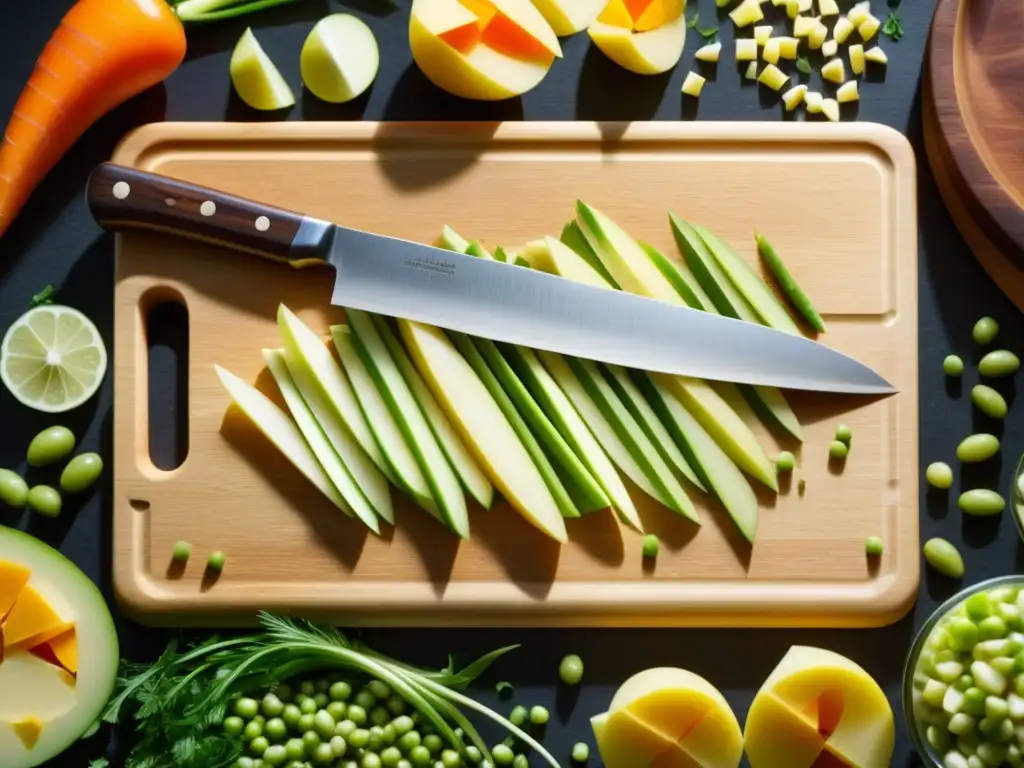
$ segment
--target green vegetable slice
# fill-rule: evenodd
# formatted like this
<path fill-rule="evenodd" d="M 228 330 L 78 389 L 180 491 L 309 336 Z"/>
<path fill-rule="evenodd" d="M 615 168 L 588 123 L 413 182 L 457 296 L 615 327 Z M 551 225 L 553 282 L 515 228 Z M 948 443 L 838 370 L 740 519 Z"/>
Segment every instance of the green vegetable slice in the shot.
<path fill-rule="evenodd" d="M 826 327 L 822 318 L 813 305 L 812 301 L 797 283 L 771 244 L 759 233 L 755 232 L 755 239 L 759 253 L 767 266 L 770 273 L 783 292 L 790 303 L 816 331 L 826 333 Z"/>
<path fill-rule="evenodd" d="M 575 220 L 571 220 L 564 225 L 560 237 L 560 241 L 575 252 L 590 266 L 613 288 L 620 288 L 617 284 L 587 240 L 579 226 Z"/>

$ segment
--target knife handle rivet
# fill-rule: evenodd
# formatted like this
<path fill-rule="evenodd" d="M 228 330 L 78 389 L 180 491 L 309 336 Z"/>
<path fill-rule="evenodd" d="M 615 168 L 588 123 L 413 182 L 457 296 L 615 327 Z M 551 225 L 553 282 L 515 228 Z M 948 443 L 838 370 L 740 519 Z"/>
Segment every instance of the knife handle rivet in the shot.
<path fill-rule="evenodd" d="M 114 184 L 112 188 L 112 193 L 115 198 L 119 200 L 124 200 L 129 196 L 131 189 L 129 184 L 123 181 L 119 181 Z"/>
<path fill-rule="evenodd" d="M 266 216 L 259 216 L 255 221 L 255 227 L 257 231 L 261 232 L 265 232 L 269 229 L 270 225 L 270 219 Z"/>
<path fill-rule="evenodd" d="M 216 205 L 213 201 L 207 200 L 202 203 L 200 207 L 200 211 L 201 215 L 208 217 L 214 215 L 216 211 Z"/>
<path fill-rule="evenodd" d="M 173 198 L 167 197 L 169 198 L 165 198 L 165 204 L 169 207 L 174 207 L 176 204 L 176 200 Z"/>

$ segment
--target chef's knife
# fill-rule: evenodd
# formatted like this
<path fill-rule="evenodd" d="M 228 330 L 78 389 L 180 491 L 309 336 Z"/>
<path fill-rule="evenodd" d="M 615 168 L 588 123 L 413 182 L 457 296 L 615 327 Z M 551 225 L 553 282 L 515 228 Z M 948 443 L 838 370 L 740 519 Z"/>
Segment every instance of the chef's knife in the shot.
<path fill-rule="evenodd" d="M 860 362 L 811 340 L 742 321 L 669 304 L 619 291 L 604 290 L 525 268 L 449 252 L 426 245 L 356 230 L 171 178 L 107 163 L 97 167 L 88 181 L 87 200 L 96 221 L 106 229 L 151 229 L 202 240 L 301 267 L 324 263 L 336 269 L 332 304 L 405 318 L 490 339 L 643 370 L 733 382 L 833 392 L 887 394 L 896 391 L 886 380 Z"/>

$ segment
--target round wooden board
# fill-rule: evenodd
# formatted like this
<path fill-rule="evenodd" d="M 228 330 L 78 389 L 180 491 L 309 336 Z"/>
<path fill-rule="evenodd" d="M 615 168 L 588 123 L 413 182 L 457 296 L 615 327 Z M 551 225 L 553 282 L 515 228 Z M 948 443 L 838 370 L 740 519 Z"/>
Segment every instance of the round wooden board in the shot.
<path fill-rule="evenodd" d="M 924 124 L 926 153 L 941 193 L 961 233 L 989 275 L 1018 306 L 1024 309 L 1024 152 L 1024 98 L 1024 48 L 1021 44 L 1021 30 L 1024 26 L 1024 3 L 999 0 L 939 0 L 930 35 L 925 69 Z"/>

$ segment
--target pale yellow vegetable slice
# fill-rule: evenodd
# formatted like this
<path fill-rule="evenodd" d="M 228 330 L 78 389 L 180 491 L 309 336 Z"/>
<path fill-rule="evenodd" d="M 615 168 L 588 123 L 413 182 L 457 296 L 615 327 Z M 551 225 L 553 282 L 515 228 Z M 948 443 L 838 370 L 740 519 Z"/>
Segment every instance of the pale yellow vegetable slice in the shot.
<path fill-rule="evenodd" d="M 851 70 L 854 75 L 859 75 L 864 72 L 865 64 L 865 52 L 863 46 L 858 43 L 849 46 L 848 51 L 850 62 L 850 66 Z"/>
<path fill-rule="evenodd" d="M 861 4 L 857 4 L 848 12 L 847 17 L 852 24 L 856 27 L 858 27 L 871 15 L 869 9 Z"/>
<path fill-rule="evenodd" d="M 771 36 L 773 28 L 772 25 L 759 25 L 754 28 L 754 38 L 758 45 L 764 46 Z"/>
<path fill-rule="evenodd" d="M 798 57 L 799 39 L 795 37 L 787 36 L 781 36 L 774 39 L 778 40 L 780 57 L 789 60 L 794 60 Z"/>
<path fill-rule="evenodd" d="M 804 99 L 808 113 L 820 113 L 822 109 L 823 96 L 819 92 L 809 91 L 804 94 Z"/>
<path fill-rule="evenodd" d="M 875 16 L 868 14 L 862 22 L 858 26 L 858 32 L 863 40 L 867 41 L 874 37 L 878 31 L 881 25 L 881 21 Z"/>
<path fill-rule="evenodd" d="M 856 27 L 850 19 L 844 16 L 839 18 L 836 22 L 833 29 L 833 37 L 838 43 L 843 44 Z"/>
<path fill-rule="evenodd" d="M 780 47 L 778 39 L 772 38 L 767 40 L 762 51 L 762 58 L 771 64 L 776 64 L 780 58 Z"/>
<path fill-rule="evenodd" d="M 818 0 L 818 8 L 820 16 L 834 16 L 839 15 L 840 11 L 838 3 L 834 0 Z"/>
<path fill-rule="evenodd" d="M 846 80 L 845 66 L 842 59 L 837 59 L 829 60 L 821 69 L 820 74 L 823 79 L 837 84 L 841 84 Z"/>
<path fill-rule="evenodd" d="M 271 111 L 292 107 L 295 103 L 294 96 L 289 86 L 253 34 L 251 28 L 247 28 L 237 43 L 230 60 L 229 69 L 232 83 L 239 97 L 252 108 L 263 111 Z"/>
<path fill-rule="evenodd" d="M 702 46 L 695 53 L 695 58 L 700 61 L 711 62 L 719 62 L 722 45 L 721 41 Z"/>
<path fill-rule="evenodd" d="M 764 13 L 758 0 L 743 0 L 729 15 L 736 26 L 742 28 L 760 21 L 764 19 Z"/>
<path fill-rule="evenodd" d="M 788 90 L 783 94 L 782 99 L 787 111 L 792 111 L 798 107 L 804 101 L 804 97 L 808 89 L 806 85 L 800 84 Z"/>
<path fill-rule="evenodd" d="M 838 51 L 838 43 L 833 39 L 824 41 L 821 47 L 822 54 L 827 58 L 834 57 Z"/>
<path fill-rule="evenodd" d="M 327 102 L 340 103 L 351 101 L 365 92 L 376 78 L 380 61 L 378 45 L 371 29 L 359 18 L 351 14 L 337 13 L 325 17 L 316 24 L 304 43 L 300 56 L 300 65 L 303 82 L 314 95 Z"/>
<path fill-rule="evenodd" d="M 793 35 L 798 38 L 807 38 L 811 33 L 819 24 L 819 19 L 812 17 L 799 16 L 793 20 Z"/>
<path fill-rule="evenodd" d="M 794 20 L 800 15 L 799 4 L 798 0 L 787 0 L 786 5 L 787 17 Z"/>
<path fill-rule="evenodd" d="M 826 98 L 822 100 L 821 110 L 830 121 L 834 122 L 838 122 L 840 118 L 840 113 L 838 103 L 834 98 Z"/>
<path fill-rule="evenodd" d="M 801 14 L 811 13 L 812 8 L 813 4 L 813 0 L 798 0 L 798 8 Z"/>
<path fill-rule="evenodd" d="M 867 61 L 884 65 L 888 63 L 888 57 L 880 46 L 876 46 L 869 49 L 864 52 L 864 59 Z"/>
<path fill-rule="evenodd" d="M 758 77 L 758 81 L 775 91 L 779 91 L 789 81 L 789 76 L 773 64 L 767 64 Z"/>
<path fill-rule="evenodd" d="M 859 100 L 859 90 L 857 81 L 852 80 L 843 84 L 836 92 L 836 99 L 838 103 L 845 103 Z"/>
<path fill-rule="evenodd" d="M 744 74 L 745 79 L 750 80 L 756 80 L 758 75 L 757 68 L 757 61 L 751 61 L 748 65 L 746 70 Z"/>
<path fill-rule="evenodd" d="M 704 85 L 707 79 L 691 71 L 687 74 L 681 89 L 682 93 L 695 98 L 699 98 Z"/>
<path fill-rule="evenodd" d="M 744 61 L 753 61 L 757 59 L 757 44 L 755 40 L 751 38 L 742 38 L 735 41 L 735 57 L 737 62 Z"/>
<path fill-rule="evenodd" d="M 807 36 L 809 48 L 813 50 L 821 49 L 827 37 L 828 29 L 825 25 L 818 21 L 816 25 L 811 29 Z"/>

